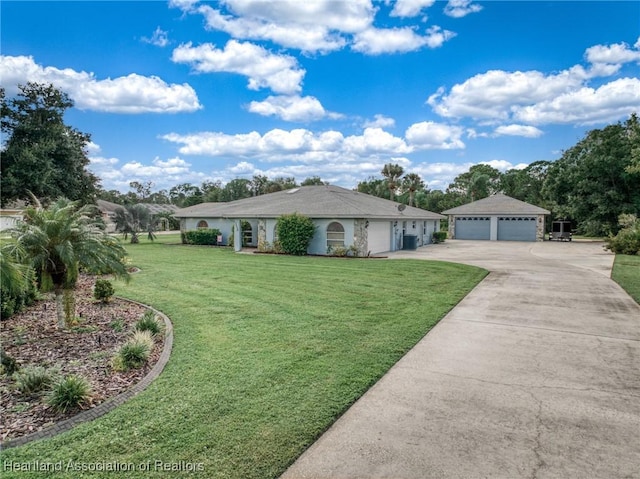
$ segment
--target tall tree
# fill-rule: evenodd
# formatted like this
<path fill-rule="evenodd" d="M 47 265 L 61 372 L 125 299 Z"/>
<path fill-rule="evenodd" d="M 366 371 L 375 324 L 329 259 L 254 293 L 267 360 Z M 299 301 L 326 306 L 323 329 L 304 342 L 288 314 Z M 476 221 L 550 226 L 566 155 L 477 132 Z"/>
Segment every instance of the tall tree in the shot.
<path fill-rule="evenodd" d="M 116 239 L 106 233 L 100 220 L 95 219 L 95 207 L 88 205 L 80 207 L 78 203 L 61 198 L 44 210 L 36 199 L 36 206 L 28 208 L 24 211 L 24 221 L 10 232 L 18 247 L 36 270 L 44 282 L 52 284 L 56 299 L 57 323 L 59 328 L 64 328 L 73 318 L 74 312 L 73 291 L 81 268 L 89 272 L 114 274 L 127 280 L 128 272 L 124 261 L 126 252 Z"/>
<path fill-rule="evenodd" d="M 221 198 L 222 201 L 233 201 L 239 199 L 251 197 L 252 193 L 250 187 L 251 182 L 247 179 L 237 178 L 232 180 L 225 185 L 222 191 Z"/>
<path fill-rule="evenodd" d="M 138 198 L 139 201 L 144 202 L 148 201 L 148 199 L 155 184 L 151 181 L 141 182 L 133 181 L 129 183 L 130 188 L 133 189 Z"/>
<path fill-rule="evenodd" d="M 566 216 L 576 221 L 578 230 L 586 235 L 602 235 L 619 231 L 618 218 L 620 214 L 629 213 L 636 214 L 640 213 L 640 173 L 633 173 L 633 150 L 638 147 L 638 141 L 633 132 L 638 126 L 638 118 L 633 114 L 628 121 L 589 131 L 584 138 L 566 152 L 549 168 L 543 191 L 545 195 L 552 203 L 554 213 L 558 216 Z"/>
<path fill-rule="evenodd" d="M 1 189 L 0 200 L 3 206 L 13 200 L 29 198 L 29 191 L 39 198 L 49 201 L 61 196 L 87 203 L 93 202 L 99 182 L 98 178 L 86 169 L 89 163 L 87 148 L 91 136 L 64 124 L 64 112 L 73 106 L 73 102 L 67 94 L 51 85 L 28 83 L 19 87 L 20 91 L 16 97 L 6 100 L 3 88 L 0 94 L 2 117 L 1 126 L 7 140 L 2 153 L 1 172 Z"/>
<path fill-rule="evenodd" d="M 173 204 L 182 208 L 202 203 L 203 201 L 203 194 L 199 187 L 188 183 L 184 183 L 172 187 L 169 191 L 169 195 Z"/>
<path fill-rule="evenodd" d="M 399 186 L 399 181 L 403 174 L 404 170 L 401 165 L 388 163 L 389 164 L 385 164 L 381 172 L 387 181 L 390 194 L 390 199 L 395 201 L 395 192 Z"/>
<path fill-rule="evenodd" d="M 378 178 L 371 176 L 366 180 L 359 182 L 356 188 L 357 191 L 363 193 L 382 198 L 389 199 L 390 195 L 390 191 L 387 180 Z"/>
<path fill-rule="evenodd" d="M 308 177 L 304 180 L 302 181 L 300 185 L 303 186 L 324 185 L 328 185 L 329 183 L 322 180 L 321 177 L 317 176 L 311 176 L 313 177 Z"/>
<path fill-rule="evenodd" d="M 409 195 L 409 206 L 414 206 L 414 200 L 416 192 L 425 188 L 425 183 L 419 175 L 415 173 L 408 173 L 403 177 L 402 182 L 402 186 L 403 190 L 407 191 Z"/>
<path fill-rule="evenodd" d="M 537 161 L 529 165 L 523 169 L 511 169 L 502 174 L 500 181 L 500 188 L 503 193 L 514 198 L 539 206 L 545 207 L 546 201 L 542 194 L 542 190 L 547 176 L 548 170 L 552 163 L 547 161 Z"/>
<path fill-rule="evenodd" d="M 475 201 L 489 196 L 499 191 L 501 174 L 500 171 L 486 164 L 478 164 L 472 166 L 468 171 L 457 176 L 447 189 L 447 193 L 457 194 L 466 197 L 468 202 Z"/>

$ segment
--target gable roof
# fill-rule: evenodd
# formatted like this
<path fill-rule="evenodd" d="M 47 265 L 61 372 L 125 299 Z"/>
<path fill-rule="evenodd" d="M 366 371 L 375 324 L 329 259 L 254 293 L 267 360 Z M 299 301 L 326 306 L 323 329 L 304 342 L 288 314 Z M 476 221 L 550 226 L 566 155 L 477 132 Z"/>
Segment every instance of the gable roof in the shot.
<path fill-rule="evenodd" d="M 443 214 L 454 215 L 467 214 L 503 214 L 507 215 L 514 214 L 543 214 L 547 215 L 551 212 L 542 208 L 508 196 L 500 193 L 460 206 L 443 211 Z"/>
<path fill-rule="evenodd" d="M 323 185 L 321 186 L 305 186 L 225 203 L 205 203 L 178 210 L 173 216 L 179 218 L 196 217 L 218 217 L 242 219 L 251 218 L 276 218 L 284 214 L 298 213 L 313 218 L 355 218 L 408 220 L 444 219 L 442 215 L 418 208 L 406 206 L 401 212 L 398 208 L 399 203 L 335 186 Z"/>

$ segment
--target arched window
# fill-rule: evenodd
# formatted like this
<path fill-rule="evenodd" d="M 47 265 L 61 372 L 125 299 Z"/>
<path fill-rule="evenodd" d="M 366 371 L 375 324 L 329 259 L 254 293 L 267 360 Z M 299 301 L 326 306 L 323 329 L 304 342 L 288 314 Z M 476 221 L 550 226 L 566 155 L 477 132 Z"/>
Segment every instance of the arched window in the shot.
<path fill-rule="evenodd" d="M 344 227 L 338 222 L 333 222 L 328 225 L 327 230 L 327 247 L 344 247 L 345 245 L 344 241 L 345 237 Z"/>
<path fill-rule="evenodd" d="M 208 223 L 204 220 L 200 220 L 197 225 L 197 229 L 207 229 L 208 227 Z"/>

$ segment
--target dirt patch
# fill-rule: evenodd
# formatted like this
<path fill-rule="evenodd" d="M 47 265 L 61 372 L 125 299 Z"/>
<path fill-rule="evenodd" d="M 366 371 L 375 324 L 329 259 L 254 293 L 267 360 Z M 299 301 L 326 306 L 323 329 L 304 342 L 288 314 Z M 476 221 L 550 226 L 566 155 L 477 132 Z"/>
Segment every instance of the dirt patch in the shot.
<path fill-rule="evenodd" d="M 150 370 L 157 361 L 163 349 L 162 338 L 158 339 L 147 364 L 139 369 L 118 373 L 112 368 L 111 361 L 119 347 L 130 336 L 134 324 L 146 310 L 143 306 L 119 299 L 115 299 L 104 305 L 93 300 L 93 287 L 96 277 L 84 276 L 79 279 L 76 295 L 76 313 L 79 319 L 78 325 L 64 331 L 58 331 L 56 324 L 55 302 L 51 294 L 29 308 L 1 323 L 0 336 L 3 351 L 17 361 L 20 366 L 40 366 L 55 369 L 60 376 L 75 374 L 83 376 L 90 382 L 92 392 L 90 401 L 83 409 L 90 409 L 123 392 L 140 381 Z M 77 414 L 80 410 L 70 410 L 65 413 L 58 413 L 47 405 L 45 396 L 25 396 L 16 389 L 14 379 L 2 373 L 0 379 L 0 441 L 14 439 L 40 430 Z"/>

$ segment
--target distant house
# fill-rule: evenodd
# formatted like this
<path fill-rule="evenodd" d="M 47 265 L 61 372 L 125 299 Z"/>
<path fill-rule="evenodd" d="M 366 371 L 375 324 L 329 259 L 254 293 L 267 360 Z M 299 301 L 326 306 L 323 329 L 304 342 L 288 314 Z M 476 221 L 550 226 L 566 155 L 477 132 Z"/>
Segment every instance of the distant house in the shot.
<path fill-rule="evenodd" d="M 23 220 L 23 209 L 19 208 L 7 208 L 5 209 L 0 209 L 0 231 L 2 231 L 15 227 L 19 221 Z"/>
<path fill-rule="evenodd" d="M 449 223 L 448 237 L 453 239 L 468 240 L 539 241 L 544 240 L 545 215 L 549 215 L 550 211 L 534 205 L 512 198 L 503 194 L 497 194 L 486 198 L 444 211 L 442 213 L 448 215 Z"/>
<path fill-rule="evenodd" d="M 227 244 L 233 228 L 239 232 L 243 223 L 246 227 L 242 239 L 236 234 L 234 248 L 238 251 L 242 245 L 256 246 L 262 242 L 272 243 L 276 238 L 275 226 L 278 218 L 285 214 L 297 213 L 311 218 L 316 226 L 316 232 L 308 249 L 309 254 L 327 254 L 330 247 L 349 247 L 355 244 L 360 255 L 374 254 L 402 249 L 406 241 L 412 242 L 416 247 L 430 243 L 433 232 L 438 231 L 442 215 L 336 186 L 306 186 L 226 203 L 205 203 L 178 210 L 173 216 L 180 219 L 182 232 L 202 228 L 215 228 L 222 232 L 223 244 Z"/>

